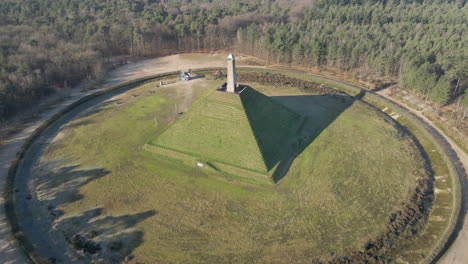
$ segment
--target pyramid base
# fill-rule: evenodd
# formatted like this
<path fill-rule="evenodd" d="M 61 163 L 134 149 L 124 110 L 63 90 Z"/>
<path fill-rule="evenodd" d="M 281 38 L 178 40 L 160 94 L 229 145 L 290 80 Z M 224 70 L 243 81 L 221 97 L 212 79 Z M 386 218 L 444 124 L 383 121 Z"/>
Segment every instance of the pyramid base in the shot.
<path fill-rule="evenodd" d="M 240 94 L 249 86 L 244 85 L 240 85 L 238 84 L 235 90 L 234 94 Z M 216 91 L 221 92 L 227 92 L 227 83 L 225 83 L 219 87 Z"/>
<path fill-rule="evenodd" d="M 276 168 L 269 172 L 262 173 L 254 171 L 244 168 L 232 165 L 217 161 L 212 161 L 199 157 L 189 154 L 159 146 L 145 144 L 143 149 L 153 154 L 155 154 L 161 157 L 170 159 L 170 160 L 181 163 L 189 167 L 200 167 L 200 163 L 202 165 L 202 169 L 213 172 L 219 172 L 217 173 L 227 174 L 238 177 L 251 179 L 253 177 L 260 180 L 267 181 L 271 181 L 273 173 L 276 169 Z"/>

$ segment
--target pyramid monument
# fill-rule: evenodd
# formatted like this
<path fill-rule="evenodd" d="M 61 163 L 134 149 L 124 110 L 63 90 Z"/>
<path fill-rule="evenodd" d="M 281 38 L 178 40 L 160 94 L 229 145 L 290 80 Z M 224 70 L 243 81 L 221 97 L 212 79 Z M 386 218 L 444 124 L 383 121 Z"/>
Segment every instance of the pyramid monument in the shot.
<path fill-rule="evenodd" d="M 193 157 L 192 161 L 200 161 L 240 168 L 264 175 L 271 175 L 275 167 L 282 161 L 294 155 L 298 144 L 297 136 L 304 119 L 300 114 L 250 87 L 245 87 L 240 93 L 234 93 L 232 89 L 236 87 L 235 72 L 234 56 L 229 55 L 227 63 L 233 66 L 232 70 L 228 72 L 228 85 L 226 91 L 215 90 L 199 100 L 183 115 L 163 131 L 150 140 L 147 145 L 156 152 L 164 155 L 170 153 L 171 158 L 182 159 Z"/>

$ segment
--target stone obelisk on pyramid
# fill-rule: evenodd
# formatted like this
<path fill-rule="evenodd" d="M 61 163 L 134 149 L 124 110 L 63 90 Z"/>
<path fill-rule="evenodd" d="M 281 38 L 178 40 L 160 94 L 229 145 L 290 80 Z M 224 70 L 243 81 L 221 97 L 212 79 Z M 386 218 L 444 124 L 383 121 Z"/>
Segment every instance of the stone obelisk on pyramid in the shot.
<path fill-rule="evenodd" d="M 235 59 L 234 55 L 232 53 L 227 57 L 228 61 L 228 64 L 227 69 L 228 67 L 227 78 L 227 92 L 234 93 L 237 86 L 236 78 Z"/>

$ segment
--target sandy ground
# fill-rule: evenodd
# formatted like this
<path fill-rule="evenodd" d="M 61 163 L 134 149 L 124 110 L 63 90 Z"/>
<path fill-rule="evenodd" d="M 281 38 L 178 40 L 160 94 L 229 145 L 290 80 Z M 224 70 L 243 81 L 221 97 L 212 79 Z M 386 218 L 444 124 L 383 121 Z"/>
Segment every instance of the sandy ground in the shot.
<path fill-rule="evenodd" d="M 190 69 L 214 67 L 226 68 L 226 60 L 227 54 L 218 53 L 212 54 L 194 53 L 196 54 L 180 54 L 168 56 L 156 59 L 150 59 L 124 65 L 111 72 L 104 84 L 104 86 L 114 85 L 118 83 L 155 74 L 176 71 L 187 71 Z M 236 56 L 236 62 L 238 66 L 245 66 L 245 62 L 253 59 L 247 56 Z"/>
<path fill-rule="evenodd" d="M 184 55 L 175 55 L 154 59 L 150 59 L 128 64 L 120 67 L 111 72 L 105 82 L 98 89 L 146 76 L 167 72 L 200 68 L 211 67 L 224 67 L 227 54 L 186 54 Z M 68 105 L 86 95 L 95 91 L 84 92 L 77 90 L 70 93 L 70 97 L 56 105 L 52 108 L 40 114 L 35 121 L 30 123 L 26 128 L 19 132 L 4 140 L 0 146 L 0 192 L 4 193 L 7 174 L 11 163 L 14 159 L 17 152 L 34 130 L 53 115 L 63 109 Z M 13 263 L 29 263 L 27 258 L 15 242 L 12 236 L 9 225 L 5 216 L 3 194 L 0 198 L 0 263 L 10 264 Z M 465 219 L 464 225 L 456 240 L 445 256 L 439 263 L 448 264 L 464 264 L 468 263 L 468 225 L 468 219 Z M 468 168 L 468 156 L 452 141 L 441 131 L 434 126 L 432 122 L 419 111 L 407 108 L 433 126 L 447 139 L 457 153 L 465 167 Z M 237 56 L 238 65 L 243 65 L 243 61 L 248 61 L 250 58 Z M 404 103 L 396 101 L 403 105 Z"/>

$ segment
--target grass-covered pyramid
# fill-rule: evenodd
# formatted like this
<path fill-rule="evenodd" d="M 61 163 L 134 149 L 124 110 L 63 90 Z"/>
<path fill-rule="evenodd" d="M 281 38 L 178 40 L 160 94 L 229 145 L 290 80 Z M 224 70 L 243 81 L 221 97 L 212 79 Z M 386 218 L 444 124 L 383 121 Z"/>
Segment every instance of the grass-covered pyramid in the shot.
<path fill-rule="evenodd" d="M 148 147 L 154 152 L 185 160 L 189 156 L 201 161 L 208 162 L 212 164 L 232 166 L 263 174 L 268 174 L 281 161 L 293 155 L 298 143 L 297 134 L 303 120 L 302 116 L 278 102 L 248 86 L 239 94 L 234 94 L 218 91 L 214 91 L 199 101 L 186 113 L 148 143 Z"/>

